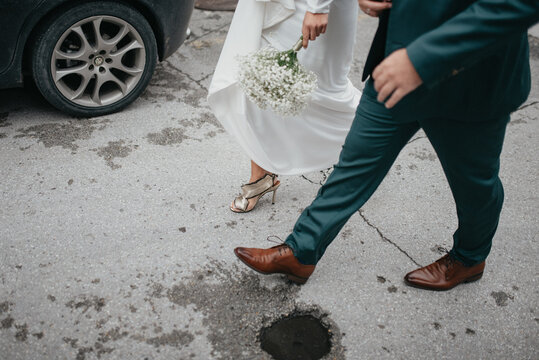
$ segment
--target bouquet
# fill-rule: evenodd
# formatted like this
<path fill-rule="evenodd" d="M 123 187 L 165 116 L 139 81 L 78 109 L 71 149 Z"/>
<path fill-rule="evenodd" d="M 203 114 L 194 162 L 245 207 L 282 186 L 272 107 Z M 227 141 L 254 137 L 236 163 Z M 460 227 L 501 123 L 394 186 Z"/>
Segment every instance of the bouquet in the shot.
<path fill-rule="evenodd" d="M 246 55 L 236 57 L 239 65 L 238 78 L 239 84 L 249 99 L 262 109 L 269 107 L 278 114 L 284 116 L 295 116 L 302 112 L 305 108 L 312 92 L 316 89 L 317 85 L 316 75 L 299 64 L 296 53 L 301 49 L 303 36 L 292 49 L 285 51 L 278 51 L 270 47 L 266 47 L 256 52 Z"/>

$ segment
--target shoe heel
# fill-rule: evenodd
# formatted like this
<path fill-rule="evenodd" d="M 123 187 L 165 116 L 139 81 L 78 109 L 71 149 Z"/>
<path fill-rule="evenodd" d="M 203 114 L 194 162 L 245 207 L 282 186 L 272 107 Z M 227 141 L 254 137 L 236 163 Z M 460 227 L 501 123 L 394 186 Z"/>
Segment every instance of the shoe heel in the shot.
<path fill-rule="evenodd" d="M 272 203 L 273 204 L 275 204 L 276 194 L 276 190 L 277 189 L 273 190 Z"/>
<path fill-rule="evenodd" d="M 478 280 L 482 277 L 483 273 L 482 271 L 481 273 L 480 273 L 469 278 L 465 280 L 465 283 L 468 283 L 473 282 Z"/>
<path fill-rule="evenodd" d="M 287 278 L 291 281 L 297 284 L 305 284 L 308 279 L 306 278 L 299 277 L 291 274 L 287 274 Z"/>

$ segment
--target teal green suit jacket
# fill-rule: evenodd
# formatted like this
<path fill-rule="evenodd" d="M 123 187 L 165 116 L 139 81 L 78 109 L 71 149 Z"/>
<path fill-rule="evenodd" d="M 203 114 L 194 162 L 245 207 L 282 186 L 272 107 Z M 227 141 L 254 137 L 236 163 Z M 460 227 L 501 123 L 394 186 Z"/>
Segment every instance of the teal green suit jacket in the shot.
<path fill-rule="evenodd" d="M 529 94 L 531 83 L 527 29 L 539 20 L 539 0 L 393 0 L 392 9 L 383 14 L 364 68 L 363 81 L 369 76 L 378 63 L 395 50 L 405 48 L 415 68 L 423 81 L 423 85 L 402 99 L 391 111 L 396 118 L 414 119 L 420 117 L 441 116 L 466 121 L 482 121 L 506 115 L 515 110 L 524 102 Z"/>

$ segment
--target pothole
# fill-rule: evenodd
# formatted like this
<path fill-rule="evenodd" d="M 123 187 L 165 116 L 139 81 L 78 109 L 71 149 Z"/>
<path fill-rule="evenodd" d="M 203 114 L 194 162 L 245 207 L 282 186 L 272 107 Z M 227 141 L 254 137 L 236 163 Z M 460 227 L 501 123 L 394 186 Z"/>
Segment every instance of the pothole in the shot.
<path fill-rule="evenodd" d="M 260 337 L 261 348 L 272 356 L 277 360 L 286 360 L 290 359 L 301 360 L 315 360 L 320 359 L 329 353 L 331 349 L 331 330 L 318 318 L 310 314 L 300 314 L 288 315 L 276 321 L 271 325 L 262 329 Z"/>

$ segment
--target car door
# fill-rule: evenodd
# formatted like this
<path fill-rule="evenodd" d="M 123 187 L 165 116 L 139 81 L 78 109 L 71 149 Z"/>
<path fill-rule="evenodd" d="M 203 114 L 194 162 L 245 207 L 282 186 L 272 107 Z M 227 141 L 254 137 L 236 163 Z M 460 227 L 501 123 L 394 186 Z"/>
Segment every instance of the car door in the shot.
<path fill-rule="evenodd" d="M 0 0 L 0 7 L 0 74 L 6 71 L 12 61 L 17 45 L 19 35 L 27 17 L 43 0 Z"/>

